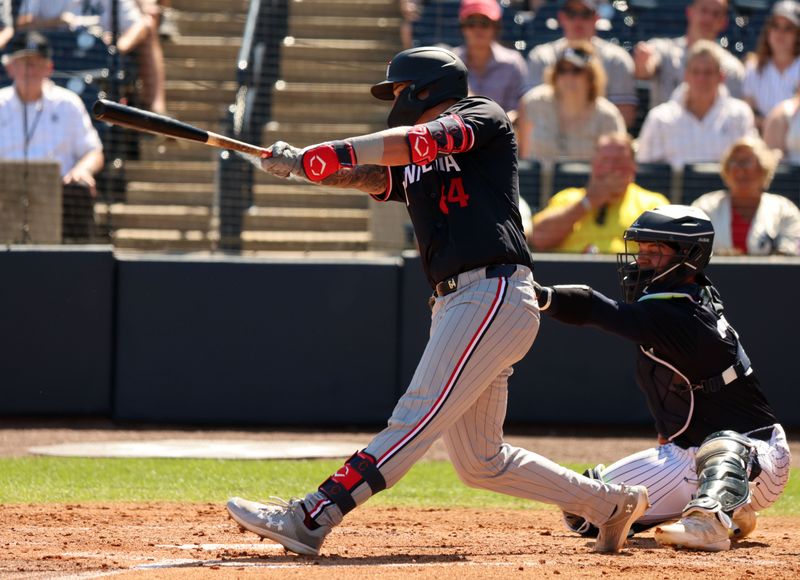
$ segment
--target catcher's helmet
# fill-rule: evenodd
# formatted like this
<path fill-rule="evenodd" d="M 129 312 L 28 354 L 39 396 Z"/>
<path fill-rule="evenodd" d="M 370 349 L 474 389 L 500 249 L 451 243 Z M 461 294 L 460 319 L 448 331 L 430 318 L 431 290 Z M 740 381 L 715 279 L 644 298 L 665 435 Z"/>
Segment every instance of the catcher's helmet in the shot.
<path fill-rule="evenodd" d="M 397 54 L 390 62 L 387 69 L 386 80 L 371 87 L 371 94 L 380 100 L 394 100 L 393 84 L 397 82 L 409 82 L 412 83 L 400 93 L 388 117 L 388 126 L 393 127 L 414 124 L 425 110 L 450 98 L 461 99 L 468 95 L 467 69 L 463 62 L 449 50 L 437 47 L 419 47 L 405 50 Z M 427 88 L 428 93 L 424 99 L 420 98 L 420 93 Z"/>
<path fill-rule="evenodd" d="M 693 274 L 701 274 L 709 262 L 712 254 L 714 231 L 713 226 L 708 216 L 701 210 L 693 207 L 681 205 L 669 205 L 646 211 L 624 232 L 625 252 L 617 254 L 618 271 L 625 301 L 630 303 L 637 300 L 647 291 L 666 290 L 683 282 Z M 661 243 L 673 247 L 677 252 L 667 267 L 657 270 L 640 268 L 636 260 L 637 251 L 628 252 L 629 242 L 637 244 L 641 242 Z"/>

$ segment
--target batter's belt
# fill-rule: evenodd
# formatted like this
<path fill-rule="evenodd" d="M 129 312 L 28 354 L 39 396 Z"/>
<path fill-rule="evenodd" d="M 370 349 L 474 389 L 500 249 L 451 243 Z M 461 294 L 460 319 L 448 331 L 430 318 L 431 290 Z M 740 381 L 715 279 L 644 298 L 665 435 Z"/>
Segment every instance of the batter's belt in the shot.
<path fill-rule="evenodd" d="M 485 267 L 485 278 L 507 278 L 513 275 L 516 271 L 518 266 L 515 264 L 494 264 Z M 448 278 L 436 284 L 435 292 L 436 296 L 441 297 L 445 296 L 454 292 L 459 288 L 459 274 Z"/>

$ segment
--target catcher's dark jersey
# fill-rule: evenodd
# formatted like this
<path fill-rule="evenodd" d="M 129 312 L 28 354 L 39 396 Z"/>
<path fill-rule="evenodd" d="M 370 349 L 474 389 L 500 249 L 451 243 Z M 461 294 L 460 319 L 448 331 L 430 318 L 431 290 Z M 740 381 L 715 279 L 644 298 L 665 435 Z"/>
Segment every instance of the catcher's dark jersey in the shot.
<path fill-rule="evenodd" d="M 682 447 L 698 446 L 712 432 L 729 429 L 743 433 L 775 424 L 776 420 L 754 370 L 711 392 L 702 385 L 704 381 L 718 376 L 741 358 L 739 339 L 722 314 L 722 303 L 716 290 L 711 286 L 688 284 L 665 292 L 646 294 L 634 304 L 620 303 L 586 287 L 555 288 L 553 301 L 546 313 L 564 322 L 592 325 L 634 341 L 639 345 L 637 361 L 637 383 L 644 392 L 659 433 Z M 680 374 L 684 375 L 693 386 L 692 391 Z"/>
<path fill-rule="evenodd" d="M 472 133 L 473 143 L 467 152 L 440 157 L 426 166 L 411 165 L 390 168 L 391 183 L 384 194 L 372 197 L 380 201 L 401 201 L 406 203 L 416 236 L 425 273 L 432 287 L 449 277 L 475 268 L 492 264 L 519 264 L 532 267 L 532 259 L 525 240 L 518 204 L 517 148 L 513 127 L 501 107 L 486 97 L 468 97 L 448 108 L 441 116 L 458 115 Z"/>

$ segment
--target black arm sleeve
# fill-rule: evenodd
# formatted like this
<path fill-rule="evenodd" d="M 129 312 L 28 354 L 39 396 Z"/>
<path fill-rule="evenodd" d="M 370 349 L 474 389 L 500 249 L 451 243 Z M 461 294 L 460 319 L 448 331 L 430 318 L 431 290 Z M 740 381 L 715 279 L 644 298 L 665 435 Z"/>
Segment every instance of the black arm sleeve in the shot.
<path fill-rule="evenodd" d="M 587 286 L 577 285 L 552 286 L 551 303 L 545 312 L 549 315 L 558 320 L 565 323 L 580 325 L 587 324 L 591 308 L 591 302 L 593 291 Z"/>
<path fill-rule="evenodd" d="M 615 334 L 639 344 L 655 346 L 663 346 L 684 333 L 680 323 L 681 315 L 673 300 L 653 300 L 628 304 L 613 300 L 587 286 L 554 286 L 551 303 L 545 313 L 562 322 L 571 324 L 593 326 L 608 332 Z"/>

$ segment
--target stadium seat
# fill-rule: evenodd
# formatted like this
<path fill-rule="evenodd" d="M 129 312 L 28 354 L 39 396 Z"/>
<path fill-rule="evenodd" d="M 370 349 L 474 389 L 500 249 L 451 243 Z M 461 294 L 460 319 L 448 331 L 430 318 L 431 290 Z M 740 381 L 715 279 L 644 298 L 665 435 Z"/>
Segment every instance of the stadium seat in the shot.
<path fill-rule="evenodd" d="M 563 35 L 557 20 L 558 4 L 554 2 L 549 2 L 538 9 L 524 32 L 525 36 L 523 39 L 528 49 L 529 50 L 540 44 L 554 41 Z"/>
<path fill-rule="evenodd" d="M 769 192 L 783 195 L 789 198 L 796 204 L 800 205 L 800 166 L 787 163 L 780 163 L 777 168 L 771 184 L 767 189 Z"/>
<path fill-rule="evenodd" d="M 669 198 L 671 197 L 672 177 L 672 170 L 669 164 L 655 163 L 640 163 L 637 167 L 635 182 L 640 186 L 648 190 L 660 193 Z"/>
<path fill-rule="evenodd" d="M 772 2 L 765 0 L 733 0 L 730 4 L 730 16 L 727 30 L 725 31 L 724 36 L 728 41 L 726 48 L 739 57 L 755 49 L 759 35 L 768 17 Z"/>
<path fill-rule="evenodd" d="M 541 182 L 541 166 L 539 162 L 530 160 L 520 160 L 518 169 L 519 175 L 519 191 L 520 195 L 528 204 L 533 212 L 536 212 L 540 206 Z"/>
<path fill-rule="evenodd" d="M 718 163 L 697 163 L 685 165 L 683 173 L 681 203 L 689 206 L 695 200 L 703 194 L 725 188 L 720 173 L 720 167 Z"/>
<path fill-rule="evenodd" d="M 560 162 L 555 165 L 552 183 L 552 194 L 555 194 L 564 189 L 574 187 L 584 187 L 588 181 L 591 170 L 591 164 L 587 162 Z"/>
<path fill-rule="evenodd" d="M 639 0 L 631 0 L 627 3 L 628 7 L 627 15 L 633 20 L 633 25 L 638 36 L 638 40 L 645 40 L 656 37 L 677 37 L 685 34 L 686 24 L 685 7 L 689 4 L 689 0 Z"/>
<path fill-rule="evenodd" d="M 420 17 L 413 25 L 413 38 L 416 46 L 423 46 L 445 44 L 453 47 L 462 44 L 463 40 L 458 20 L 459 0 L 427 0 L 422 7 Z"/>

